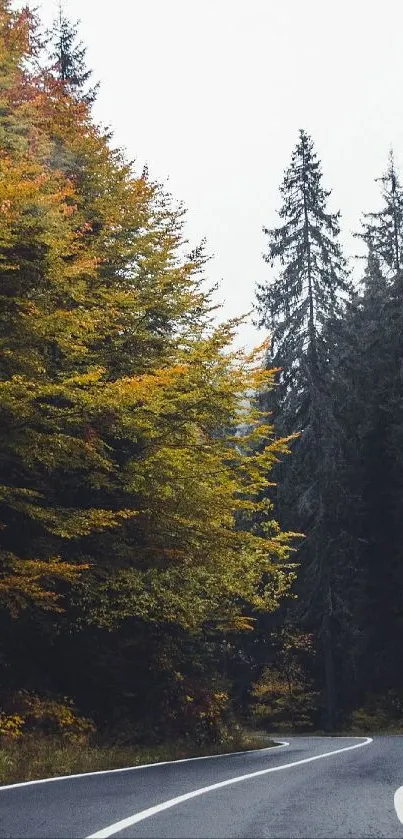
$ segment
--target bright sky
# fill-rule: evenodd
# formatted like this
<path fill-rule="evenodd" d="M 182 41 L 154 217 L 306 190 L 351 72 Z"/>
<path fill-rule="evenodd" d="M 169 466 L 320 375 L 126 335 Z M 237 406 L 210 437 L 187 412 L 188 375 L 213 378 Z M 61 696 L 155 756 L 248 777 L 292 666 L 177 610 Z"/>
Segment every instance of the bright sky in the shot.
<path fill-rule="evenodd" d="M 213 281 L 219 281 L 224 317 L 246 313 L 253 305 L 255 283 L 266 279 L 269 269 L 260 256 L 266 247 L 262 226 L 275 226 L 279 199 L 278 188 L 301 126 L 311 134 L 322 162 L 325 187 L 333 189 L 331 207 L 342 211 L 342 239 L 347 256 L 359 248 L 350 233 L 358 228 L 361 211 L 377 209 L 378 187 L 373 180 L 385 170 L 389 148 L 394 146 L 397 165 L 403 164 L 403 0 L 238 0 L 64 0 L 67 15 L 81 21 L 81 35 L 88 48 L 88 62 L 101 86 L 94 116 L 114 129 L 115 143 L 124 146 L 141 169 L 146 162 L 153 177 L 168 182 L 169 190 L 189 208 L 188 235 L 193 245 L 206 236 L 210 253 L 215 254 L 208 273 Z M 250 324 L 243 327 L 240 341 L 249 347 L 266 337 Z M 37 0 L 47 22 L 58 8 L 56 0 Z"/>

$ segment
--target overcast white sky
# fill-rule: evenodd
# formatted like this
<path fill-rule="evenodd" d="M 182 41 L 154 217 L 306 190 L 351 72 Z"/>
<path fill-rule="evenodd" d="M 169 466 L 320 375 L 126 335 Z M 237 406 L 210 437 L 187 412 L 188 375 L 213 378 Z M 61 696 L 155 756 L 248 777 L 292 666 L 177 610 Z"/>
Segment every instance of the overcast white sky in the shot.
<path fill-rule="evenodd" d="M 113 0 L 65 0 L 66 14 L 81 21 L 81 35 L 88 48 L 88 63 L 102 84 L 94 114 L 98 120 L 113 126 L 116 144 L 123 145 L 141 168 L 147 162 L 152 176 L 168 182 L 169 190 L 189 208 L 188 233 L 193 244 L 205 236 L 214 259 L 210 264 L 210 279 L 219 282 L 225 317 L 250 310 L 256 282 L 264 280 L 269 270 L 261 258 L 266 242 L 260 228 L 275 225 L 279 199 L 278 188 L 301 126 L 311 133 L 323 165 L 324 185 L 333 190 L 331 208 L 341 209 L 343 241 L 347 255 L 358 249 L 350 234 L 358 226 L 361 211 L 377 208 L 378 188 L 373 179 L 385 169 L 389 147 L 394 146 L 397 164 L 403 164 L 403 0 L 336 0 Z M 250 325 L 243 328 L 240 339 L 249 347 L 266 337 Z M 55 14 L 57 0 L 38 0 L 46 22 Z"/>

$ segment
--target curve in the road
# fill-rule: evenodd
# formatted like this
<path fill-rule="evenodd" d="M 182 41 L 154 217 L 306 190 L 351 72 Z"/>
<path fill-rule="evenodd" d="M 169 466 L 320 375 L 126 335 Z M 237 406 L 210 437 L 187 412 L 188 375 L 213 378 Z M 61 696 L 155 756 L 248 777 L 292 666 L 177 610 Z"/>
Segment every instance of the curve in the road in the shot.
<path fill-rule="evenodd" d="M 108 839 L 118 833 L 146 819 L 191 799 L 222 788 L 254 778 L 297 766 L 309 763 L 338 754 L 367 746 L 373 742 L 371 737 L 361 738 L 365 741 L 356 744 L 289 763 L 238 776 L 207 786 L 186 793 L 141 811 L 108 826 L 90 835 L 86 839 Z M 403 786 L 397 792 L 403 791 Z M 396 805 L 396 793 L 395 798 L 395 809 Z"/>

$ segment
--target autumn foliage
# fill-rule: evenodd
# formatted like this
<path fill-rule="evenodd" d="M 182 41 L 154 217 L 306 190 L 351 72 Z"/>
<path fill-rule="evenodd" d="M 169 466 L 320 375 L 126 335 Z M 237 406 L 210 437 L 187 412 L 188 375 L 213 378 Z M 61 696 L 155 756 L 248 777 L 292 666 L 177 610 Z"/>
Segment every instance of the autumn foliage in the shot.
<path fill-rule="evenodd" d="M 111 677 L 115 689 L 111 706 L 119 695 L 128 713 L 141 715 L 141 696 L 148 694 L 144 672 L 136 682 L 136 700 L 123 675 L 140 657 L 153 659 L 168 694 L 185 636 L 247 617 L 251 609 L 272 610 L 289 587 L 289 538 L 274 521 L 265 491 L 271 466 L 287 447 L 287 441 L 276 439 L 266 421 L 245 395 L 271 384 L 272 373 L 262 370 L 258 351 L 250 357 L 231 348 L 237 321 L 218 326 L 204 273 L 206 257 L 202 246 L 189 253 L 184 235 L 185 212 L 147 172 L 138 173 L 93 121 L 87 101 L 73 95 L 66 84 L 38 62 L 37 22 L 29 12 L 13 13 L 5 0 L 0 1 L 0 321 L 1 343 L 0 406 L 0 589 L 5 693 L 15 690 L 69 692 L 97 717 L 95 695 Z M 110 657 L 118 649 L 122 667 L 114 681 L 107 661 L 99 660 L 99 633 L 107 633 Z M 94 668 L 91 688 L 84 688 L 88 660 Z M 29 655 L 30 665 L 21 667 L 17 655 Z M 104 707 L 102 720 L 107 725 L 110 706 Z M 66 656 L 66 670 L 55 660 Z M 14 642 L 3 641 L 12 631 Z M 215 697 L 227 696 L 217 687 Z"/>

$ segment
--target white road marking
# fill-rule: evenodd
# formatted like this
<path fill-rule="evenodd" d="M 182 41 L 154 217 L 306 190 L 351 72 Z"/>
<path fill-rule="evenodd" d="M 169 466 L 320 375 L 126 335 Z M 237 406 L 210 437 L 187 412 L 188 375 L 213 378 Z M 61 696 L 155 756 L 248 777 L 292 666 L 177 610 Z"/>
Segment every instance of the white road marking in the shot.
<path fill-rule="evenodd" d="M 396 790 L 394 797 L 394 805 L 399 821 L 403 824 L 403 785 Z"/>
<path fill-rule="evenodd" d="M 272 767 L 232 778 L 201 788 L 189 792 L 146 809 L 106 827 L 88 836 L 87 839 L 106 839 L 135 824 L 191 799 L 216 790 L 238 783 L 274 772 L 309 763 L 314 761 L 359 748 L 368 745 L 372 742 L 372 738 L 368 737 L 363 739 L 365 741 L 357 744 L 296 761 L 278 766 Z"/>
<path fill-rule="evenodd" d="M 0 793 L 12 789 L 64 780 L 82 778 L 127 772 L 159 766 L 202 760 L 220 758 L 237 755 L 244 755 L 257 752 L 271 751 L 279 747 L 290 746 L 289 742 L 283 741 L 279 741 L 275 746 L 265 747 L 261 749 L 255 749 L 209 755 L 204 755 L 195 757 L 137 765 L 133 767 L 126 767 L 110 770 L 100 770 L 84 773 L 80 773 L 61 776 L 57 776 L 0 786 Z"/>

